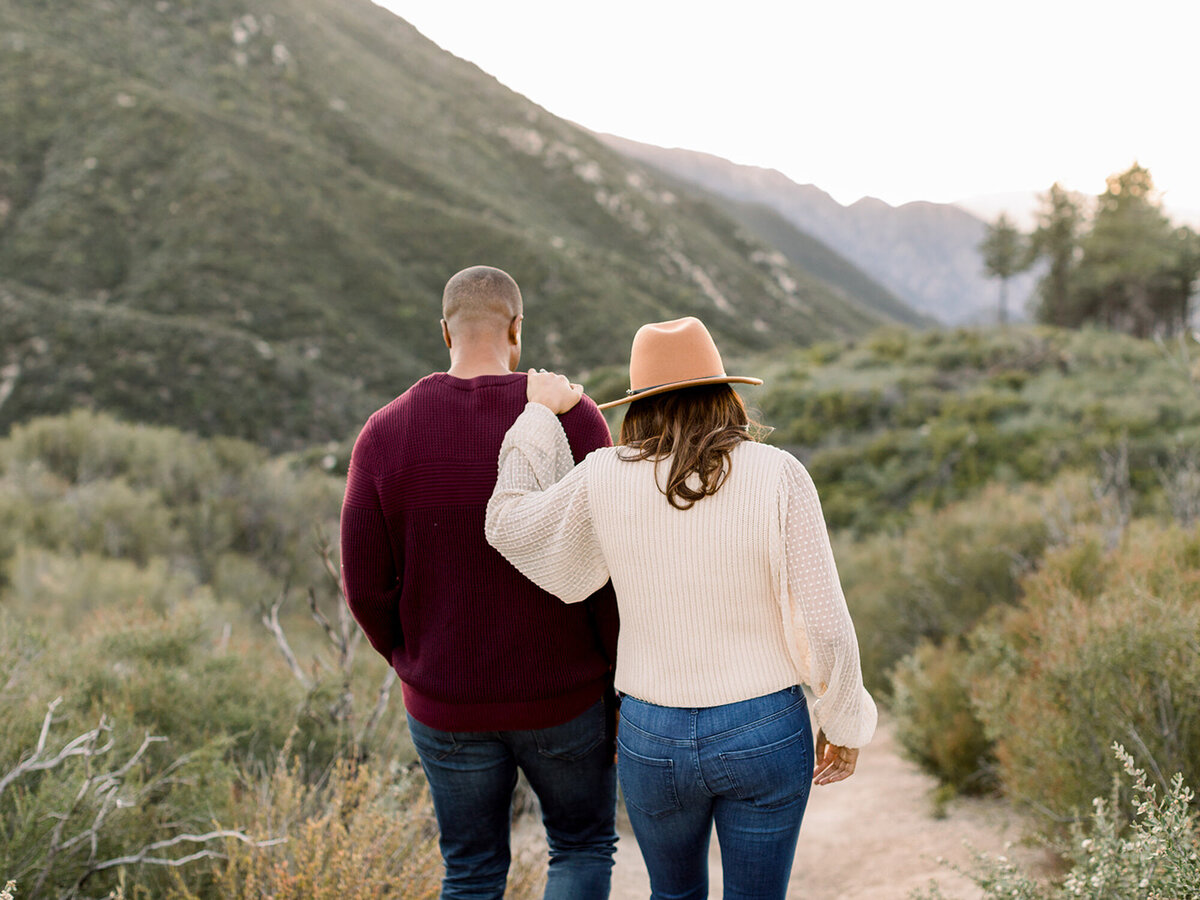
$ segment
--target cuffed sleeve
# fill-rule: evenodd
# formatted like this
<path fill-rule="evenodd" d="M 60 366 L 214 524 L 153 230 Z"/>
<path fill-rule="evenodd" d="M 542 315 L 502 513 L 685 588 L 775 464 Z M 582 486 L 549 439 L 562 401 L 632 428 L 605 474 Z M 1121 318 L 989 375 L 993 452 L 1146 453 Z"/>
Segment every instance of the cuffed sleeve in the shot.
<path fill-rule="evenodd" d="M 584 601 L 608 581 L 609 572 L 594 529 L 589 509 L 587 461 L 575 468 L 568 439 L 557 416 L 541 404 L 529 403 L 505 436 L 500 452 L 498 481 L 487 507 L 485 531 L 488 542 L 533 583 L 568 603 Z"/>

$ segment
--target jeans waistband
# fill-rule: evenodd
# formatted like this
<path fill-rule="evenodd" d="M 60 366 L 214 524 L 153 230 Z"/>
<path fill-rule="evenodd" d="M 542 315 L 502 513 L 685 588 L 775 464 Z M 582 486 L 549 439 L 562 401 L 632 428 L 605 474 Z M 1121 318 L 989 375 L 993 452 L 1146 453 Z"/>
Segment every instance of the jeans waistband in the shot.
<path fill-rule="evenodd" d="M 659 706 L 625 694 L 621 703 L 621 727 L 634 729 L 651 739 L 675 745 L 688 744 L 694 739 L 716 740 L 736 734 L 778 717 L 807 709 L 806 698 L 800 686 L 792 686 L 769 694 L 718 706 L 692 708 Z"/>

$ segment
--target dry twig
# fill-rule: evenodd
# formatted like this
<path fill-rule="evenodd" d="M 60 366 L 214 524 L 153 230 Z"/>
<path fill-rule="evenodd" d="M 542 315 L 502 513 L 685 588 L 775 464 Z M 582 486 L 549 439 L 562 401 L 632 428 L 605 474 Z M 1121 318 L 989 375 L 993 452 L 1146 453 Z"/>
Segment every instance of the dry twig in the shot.
<path fill-rule="evenodd" d="M 279 611 L 286 599 L 288 590 L 286 586 L 268 610 L 264 611 L 262 618 L 263 623 L 273 635 L 280 650 L 294 676 L 304 685 L 306 689 L 311 691 L 314 686 L 313 681 L 302 669 L 290 645 L 279 620 Z"/>

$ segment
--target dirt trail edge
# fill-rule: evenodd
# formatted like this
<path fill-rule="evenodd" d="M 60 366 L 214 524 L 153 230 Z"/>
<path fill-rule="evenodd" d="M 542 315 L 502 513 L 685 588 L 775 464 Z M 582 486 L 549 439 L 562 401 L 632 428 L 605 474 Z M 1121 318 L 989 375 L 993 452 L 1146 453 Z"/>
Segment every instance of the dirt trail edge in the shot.
<path fill-rule="evenodd" d="M 839 784 L 814 788 L 803 823 L 788 895 L 790 900 L 904 900 L 912 890 L 936 880 L 948 899 L 976 900 L 983 894 L 968 881 L 937 861 L 939 857 L 967 866 L 974 856 L 964 843 L 993 855 L 1004 854 L 1029 866 L 1039 876 L 1049 871 L 1053 861 L 1046 852 L 1007 844 L 1021 840 L 1024 822 L 1005 802 L 990 800 L 957 800 L 950 803 L 945 818 L 934 819 L 929 794 L 936 782 L 900 755 L 891 721 L 883 716 L 873 742 L 862 752 L 855 776 Z M 611 900 L 646 900 L 650 894 L 647 873 L 627 822 L 623 822 L 615 867 Z M 710 856 L 711 898 L 722 897 L 719 852 L 714 834 Z"/>

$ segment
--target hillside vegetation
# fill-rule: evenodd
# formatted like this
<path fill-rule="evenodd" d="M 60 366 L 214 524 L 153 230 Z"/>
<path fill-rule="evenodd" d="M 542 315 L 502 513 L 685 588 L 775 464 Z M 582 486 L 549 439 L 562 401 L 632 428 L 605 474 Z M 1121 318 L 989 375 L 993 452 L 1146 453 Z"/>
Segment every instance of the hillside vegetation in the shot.
<path fill-rule="evenodd" d="M 856 623 L 867 685 L 891 705 L 908 752 L 955 791 L 1002 791 L 1034 810 L 1048 831 L 1083 820 L 1093 797 L 1106 796 L 1117 766 L 1110 747 L 1120 741 L 1163 793 L 1176 771 L 1191 785 L 1200 781 L 1200 583 L 1197 579 L 1200 513 L 1200 348 L 1191 337 L 1157 343 L 1106 332 L 1026 328 L 933 333 L 881 332 L 860 342 L 824 345 L 771 363 L 779 369 L 760 399 L 766 422 L 778 426 L 772 437 L 804 458 L 822 495 L 847 598 Z"/>
<path fill-rule="evenodd" d="M 0 759 L 0 883 L 13 878 L 20 898 L 143 896 L 368 900 L 397 891 L 406 900 L 436 897 L 442 874 L 432 810 L 404 724 L 403 711 L 385 663 L 362 641 L 337 588 L 336 548 L 322 548 L 322 535 L 334 530 L 343 483 L 294 457 L 270 457 L 260 447 L 230 439 L 204 440 L 169 429 L 119 424 L 107 416 L 78 412 L 22 425 L 0 443 Z M 527 896 L 539 873 L 516 867 L 513 896 Z"/>
<path fill-rule="evenodd" d="M 711 204 L 662 184 L 657 177 L 426 40 L 408 24 L 365 0 L 113 0 L 67 5 L 15 0 L 0 7 L 0 380 L 0 429 L 34 415 L 85 405 L 212 434 L 238 435 L 282 449 L 345 436 L 365 415 L 444 360 L 438 325 L 440 290 L 450 274 L 467 265 L 486 262 L 510 270 L 526 293 L 526 361 L 581 369 L 622 360 L 633 332 L 643 322 L 690 314 L 702 316 L 728 351 L 750 352 L 861 332 L 896 318 L 796 267 Z"/>
<path fill-rule="evenodd" d="M 103 896 L 118 882 L 197 898 L 275 896 L 374 897 L 402 865 L 407 898 L 435 895 L 439 869 L 430 811 L 383 664 L 356 635 L 337 588 L 337 549 L 323 544 L 334 529 L 342 489 L 337 452 L 321 447 L 283 457 L 232 438 L 209 439 L 80 411 L 16 426 L 0 444 L 0 690 L 0 877 L 16 877 L 22 897 Z M 834 530 L 835 555 L 857 628 L 867 684 L 894 711 L 901 739 L 919 761 L 957 791 L 1003 791 L 1042 814 L 1048 829 L 1081 820 L 1090 798 L 1106 794 L 1115 765 L 1109 745 L 1120 740 L 1161 787 L 1175 770 L 1196 784 L 1200 717 L 1199 581 L 1200 460 L 1195 451 L 1197 346 L 1189 341 L 1165 346 L 1109 334 L 1033 328 L 1000 332 L 895 333 L 749 362 L 745 369 L 771 376 L 760 402 L 780 439 L 809 462 Z M 161 856 L 221 850 L 174 871 L 150 864 L 106 865 L 160 841 L 217 832 L 209 841 L 164 846 Z M 539 873 L 518 868 L 517 891 L 533 891 Z M 50 762 L 77 737 L 87 752 Z"/>
<path fill-rule="evenodd" d="M 1200 371 L 1191 339 L 1158 344 L 1100 331 L 1071 331 L 1032 327 L 990 331 L 879 332 L 859 342 L 824 344 L 771 361 L 775 372 L 759 401 L 765 422 L 777 428 L 769 440 L 793 450 L 808 466 L 822 491 L 828 523 L 863 534 L 904 526 L 918 503 L 939 506 L 977 494 L 989 481 L 1010 485 L 1050 482 L 1058 473 L 1075 468 L 1093 469 L 1106 457 L 1124 453 L 1139 512 L 1164 503 L 1159 475 L 1193 463 L 1200 434 Z"/>

